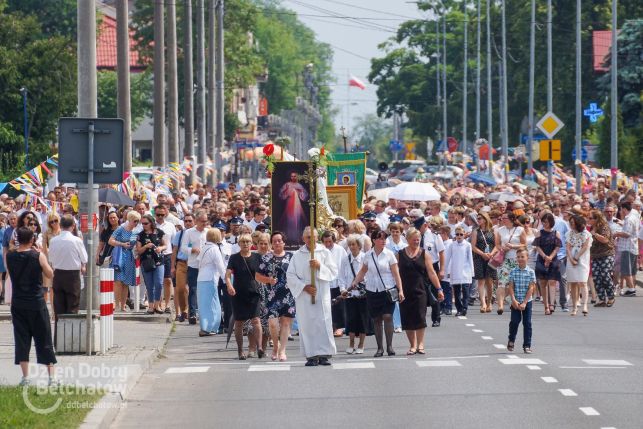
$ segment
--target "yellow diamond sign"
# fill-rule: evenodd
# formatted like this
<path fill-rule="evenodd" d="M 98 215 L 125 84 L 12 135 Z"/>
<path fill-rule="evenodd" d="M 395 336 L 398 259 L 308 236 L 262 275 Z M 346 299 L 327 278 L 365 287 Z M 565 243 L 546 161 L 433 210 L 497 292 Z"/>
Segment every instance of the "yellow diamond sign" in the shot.
<path fill-rule="evenodd" d="M 549 112 L 543 116 L 536 125 L 549 139 L 552 139 L 554 135 L 564 127 L 564 123 L 552 112 Z"/>

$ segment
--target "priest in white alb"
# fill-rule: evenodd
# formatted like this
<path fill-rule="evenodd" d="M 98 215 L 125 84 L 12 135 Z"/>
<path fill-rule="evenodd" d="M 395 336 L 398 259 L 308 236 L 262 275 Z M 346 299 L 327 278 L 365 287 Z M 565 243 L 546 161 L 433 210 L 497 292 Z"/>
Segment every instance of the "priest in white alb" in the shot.
<path fill-rule="evenodd" d="M 338 268 L 330 252 L 323 246 L 317 243 L 317 232 L 313 230 L 314 237 L 312 238 L 316 244 L 313 260 L 310 252 L 311 228 L 306 226 L 303 235 L 305 245 L 295 252 L 290 262 L 287 274 L 287 286 L 295 298 L 301 351 L 307 360 L 306 366 L 330 365 L 329 358 L 336 353 L 336 347 L 333 335 L 330 287 L 332 281 L 338 277 Z M 313 267 L 315 275 L 315 288 L 311 284 L 311 267 Z M 317 300 L 312 304 L 312 296 Z"/>

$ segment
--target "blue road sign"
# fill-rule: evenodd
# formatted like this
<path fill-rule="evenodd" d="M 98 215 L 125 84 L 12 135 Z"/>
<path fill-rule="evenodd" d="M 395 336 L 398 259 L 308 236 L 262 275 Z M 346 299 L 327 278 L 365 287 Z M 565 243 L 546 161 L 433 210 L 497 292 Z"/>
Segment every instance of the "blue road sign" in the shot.
<path fill-rule="evenodd" d="M 537 133 L 539 134 L 533 134 L 532 139 L 534 141 L 546 140 L 548 139 L 545 135 L 541 134 Z M 526 134 L 521 134 L 520 136 L 520 140 L 521 144 L 526 145 L 528 140 L 528 135 Z"/>
<path fill-rule="evenodd" d="M 603 116 L 604 112 L 600 107 L 598 107 L 596 103 L 590 103 L 588 108 L 584 110 L 584 116 L 588 117 L 591 123 L 593 123 L 597 122 L 600 117 Z"/>
<path fill-rule="evenodd" d="M 442 141 L 444 140 L 439 140 L 438 139 L 437 144 L 436 152 L 443 152 L 447 151 L 447 147 L 446 142 Z"/>
<path fill-rule="evenodd" d="M 582 162 L 586 162 L 588 157 L 587 149 L 584 147 L 582 147 L 581 150 L 581 160 Z M 574 147 L 572 150 L 572 157 L 575 161 L 576 157 L 576 150 Z"/>
<path fill-rule="evenodd" d="M 389 149 L 393 152 L 399 152 L 403 150 L 403 146 L 399 141 L 395 140 L 390 140 L 389 145 Z"/>

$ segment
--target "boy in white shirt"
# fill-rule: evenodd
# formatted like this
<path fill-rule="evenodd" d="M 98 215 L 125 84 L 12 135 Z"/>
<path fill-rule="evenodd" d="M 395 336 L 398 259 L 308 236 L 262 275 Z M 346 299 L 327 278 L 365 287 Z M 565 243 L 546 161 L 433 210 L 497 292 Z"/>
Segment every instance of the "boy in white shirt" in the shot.
<path fill-rule="evenodd" d="M 468 308 L 469 291 L 472 281 L 474 270 L 472 255 L 471 244 L 465 240 L 465 230 L 461 225 L 455 228 L 455 240 L 449 246 L 446 251 L 446 264 L 447 266 L 446 273 L 449 277 L 455 300 L 455 304 L 457 312 L 456 316 L 466 316 Z"/>

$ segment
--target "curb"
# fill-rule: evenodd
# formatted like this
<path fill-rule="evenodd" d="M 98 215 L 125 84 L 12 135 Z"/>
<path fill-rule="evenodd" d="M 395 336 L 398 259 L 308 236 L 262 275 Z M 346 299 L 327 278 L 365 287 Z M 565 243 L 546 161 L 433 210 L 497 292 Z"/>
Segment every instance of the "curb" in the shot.
<path fill-rule="evenodd" d="M 127 406 L 127 399 L 132 390 L 137 384 L 143 375 L 151 366 L 154 361 L 162 354 L 165 349 L 168 338 L 172 331 L 173 324 L 168 321 L 168 328 L 165 342 L 161 346 L 149 351 L 146 355 L 133 364 L 128 365 L 128 375 L 124 390 L 106 393 L 93 407 L 79 427 L 81 429 L 106 429 L 110 427 L 116 418 L 120 410 Z M 162 322 L 166 322 L 164 317 Z"/>

